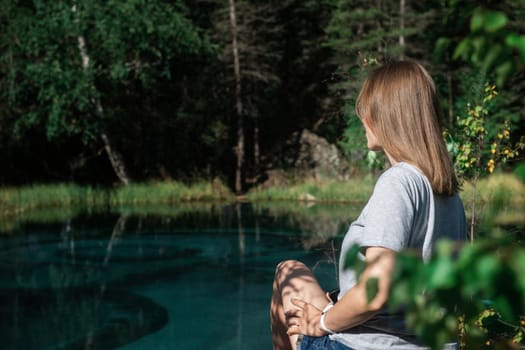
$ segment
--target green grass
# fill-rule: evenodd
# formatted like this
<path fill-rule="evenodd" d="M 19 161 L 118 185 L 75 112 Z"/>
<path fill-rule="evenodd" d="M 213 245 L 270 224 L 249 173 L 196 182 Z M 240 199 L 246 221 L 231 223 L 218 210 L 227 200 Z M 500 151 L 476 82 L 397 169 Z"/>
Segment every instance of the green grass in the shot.
<path fill-rule="evenodd" d="M 264 201 L 284 201 L 318 202 L 341 203 L 364 203 L 370 197 L 376 179 L 370 176 L 353 179 L 346 181 L 330 181 L 326 180 L 318 181 L 309 179 L 301 183 L 297 183 L 283 187 L 259 188 L 254 189 L 247 194 L 247 198 L 251 201 L 255 202 Z"/>
<path fill-rule="evenodd" d="M 476 191 L 472 183 L 465 183 L 462 190 L 461 195 L 468 216 L 471 216 L 471 211 L 472 203 L 475 202 L 477 214 L 481 221 L 486 221 L 486 225 L 510 225 L 525 226 L 525 184 L 516 175 L 508 173 L 498 173 L 482 179 L 478 182 Z"/>
<path fill-rule="evenodd" d="M 209 182 L 201 181 L 188 185 L 172 181 L 174 182 L 157 182 L 138 184 L 134 184 L 112 188 L 101 188 L 71 184 L 39 184 L 20 187 L 8 187 L 0 188 L 0 230 L 6 231 L 13 227 L 21 217 L 31 221 L 46 222 L 59 221 L 81 211 L 87 212 L 113 210 L 124 207 L 164 207 L 176 203 L 200 201 L 220 201 L 233 200 L 234 197 L 227 187 L 218 181 Z M 163 209 L 164 213 L 170 209 Z"/>
<path fill-rule="evenodd" d="M 202 202 L 206 203 L 229 202 L 235 201 L 235 195 L 220 181 L 214 181 L 198 181 L 190 185 L 175 181 L 139 183 L 111 188 L 102 188 L 72 184 L 33 185 L 16 188 L 12 187 L 0 188 L 0 231 L 8 231 L 22 221 L 45 222 L 61 221 L 81 212 L 101 212 L 105 211 L 134 213 L 138 214 L 146 212 L 159 215 L 174 214 L 174 204 L 193 203 Z M 338 221 L 354 219 L 372 192 L 376 177 L 368 176 L 347 181 L 315 181 L 311 179 L 281 187 L 251 189 L 243 199 L 251 201 L 256 206 L 262 206 L 278 215 L 285 212 L 301 218 L 308 218 L 316 220 L 331 220 L 330 216 L 337 212 Z M 464 202 L 469 217 L 471 204 L 475 198 L 478 215 L 482 219 L 490 217 L 489 224 L 525 226 L 525 184 L 514 174 L 495 174 L 479 181 L 476 196 L 472 184 L 466 182 L 460 195 Z M 327 210 L 325 204 L 335 204 Z M 352 204 L 352 210 L 348 209 L 348 204 Z"/>
<path fill-rule="evenodd" d="M 10 187 L 0 189 L 0 212 L 2 216 L 19 214 L 31 210 L 44 207 L 52 207 L 91 206 L 96 206 L 102 204 L 106 196 L 105 191 L 89 187 L 84 187 L 73 184 L 55 184 L 53 185 L 33 185 L 16 188 Z"/>
<path fill-rule="evenodd" d="M 503 196 L 506 201 L 511 204 L 517 204 L 525 205 L 525 184 L 516 175 L 509 173 L 498 173 L 482 179 L 477 183 L 477 201 L 481 204 L 493 201 L 499 196 Z M 464 202 L 468 202 L 474 199 L 474 188 L 472 183 L 466 182 L 461 193 L 461 196 Z"/>
<path fill-rule="evenodd" d="M 189 201 L 213 201 L 232 200 L 233 196 L 230 190 L 223 184 L 218 181 L 209 182 L 201 181 L 188 185 L 174 181 L 156 182 L 132 184 L 119 187 L 111 192 L 110 206 L 132 204 L 138 205 L 157 204 L 166 204 Z"/>
<path fill-rule="evenodd" d="M 217 181 L 209 182 L 200 181 L 190 185 L 186 185 L 179 182 L 172 181 L 168 182 L 157 182 L 133 184 L 111 188 L 96 188 L 89 186 L 82 186 L 74 184 L 57 184 L 24 186 L 19 188 L 7 187 L 0 189 L 0 212 L 4 215 L 12 213 L 22 212 L 29 209 L 45 207 L 91 206 L 99 206 L 133 204 L 165 204 L 186 201 L 227 200 L 234 198 L 229 189 L 223 184 Z"/>
<path fill-rule="evenodd" d="M 248 199 L 255 202 L 260 201 L 276 201 L 281 200 L 325 202 L 361 203 L 366 201 L 372 192 L 376 177 L 366 176 L 366 177 L 353 179 L 346 181 L 317 181 L 309 179 L 303 182 L 281 187 L 261 188 L 254 189 L 247 194 Z M 503 198 L 506 203 L 510 205 L 525 205 L 525 185 L 516 175 L 508 173 L 499 173 L 480 180 L 477 185 L 477 196 L 474 195 L 474 189 L 473 184 L 465 181 L 460 196 L 465 203 L 469 203 L 475 198 L 477 204 L 483 205 Z"/>

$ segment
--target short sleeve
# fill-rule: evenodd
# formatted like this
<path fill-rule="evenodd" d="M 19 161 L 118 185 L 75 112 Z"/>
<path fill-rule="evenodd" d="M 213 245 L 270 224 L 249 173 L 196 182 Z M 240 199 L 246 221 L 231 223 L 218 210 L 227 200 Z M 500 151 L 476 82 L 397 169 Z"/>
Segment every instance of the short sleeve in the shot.
<path fill-rule="evenodd" d="M 393 171 L 384 174 L 378 179 L 372 195 L 356 223 L 360 228 L 361 233 L 356 240 L 362 247 L 373 246 L 377 246 L 399 251 L 407 247 L 413 227 L 416 214 L 416 209 L 417 185 L 405 172 Z"/>

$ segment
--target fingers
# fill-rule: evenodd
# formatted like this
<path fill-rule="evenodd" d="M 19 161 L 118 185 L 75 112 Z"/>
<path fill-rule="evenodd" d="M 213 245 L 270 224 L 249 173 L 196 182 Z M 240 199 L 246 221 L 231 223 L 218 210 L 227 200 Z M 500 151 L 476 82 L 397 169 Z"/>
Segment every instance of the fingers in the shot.
<path fill-rule="evenodd" d="M 299 299 L 291 299 L 292 304 L 298 308 L 286 311 L 285 314 L 288 329 L 287 330 L 287 334 L 290 336 L 298 334 L 301 334 L 301 321 L 304 314 L 303 310 L 307 303 Z"/>
<path fill-rule="evenodd" d="M 287 320 L 287 324 L 288 328 L 297 327 L 301 326 L 300 325 L 300 319 L 298 318 L 291 318 Z"/>
<path fill-rule="evenodd" d="M 288 336 L 290 336 L 302 334 L 301 330 L 300 325 L 295 325 L 297 326 L 289 327 L 287 331 L 288 332 L 286 332 Z"/>
<path fill-rule="evenodd" d="M 297 334 L 300 334 L 301 325 L 300 324 L 302 315 L 302 311 L 300 310 L 293 310 L 286 313 L 287 328 L 287 333 L 289 336 Z"/>
<path fill-rule="evenodd" d="M 298 334 L 299 332 L 301 319 L 303 315 L 302 311 L 300 310 L 292 310 L 294 311 L 287 312 L 286 315 L 286 325 L 288 329 L 288 334 Z"/>
<path fill-rule="evenodd" d="M 300 308 L 300 309 L 304 309 L 307 303 L 304 301 L 299 299 L 293 298 L 292 297 L 291 302 L 292 304 Z"/>
<path fill-rule="evenodd" d="M 294 310 L 290 310 L 285 312 L 285 316 L 287 319 L 294 318 L 299 318 L 303 317 L 304 313 L 302 309 L 298 309 Z"/>
<path fill-rule="evenodd" d="M 298 334 L 302 334 L 314 336 L 320 336 L 326 334 L 319 327 L 319 321 L 322 311 L 312 304 L 311 304 L 299 299 L 291 299 L 291 302 L 296 308 L 289 310 L 285 312 L 287 330 L 287 334 L 290 336 Z"/>
<path fill-rule="evenodd" d="M 295 318 L 290 318 L 288 321 L 288 326 L 287 333 L 289 336 L 297 334 L 302 334 L 301 327 L 301 319 L 299 318 L 293 317 Z"/>

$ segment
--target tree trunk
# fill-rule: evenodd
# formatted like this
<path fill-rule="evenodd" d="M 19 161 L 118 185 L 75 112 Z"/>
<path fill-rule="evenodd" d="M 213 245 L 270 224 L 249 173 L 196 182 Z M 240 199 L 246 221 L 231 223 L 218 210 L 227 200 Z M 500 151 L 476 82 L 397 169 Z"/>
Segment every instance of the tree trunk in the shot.
<path fill-rule="evenodd" d="M 120 153 L 114 149 L 109 138 L 105 132 L 102 132 L 100 136 L 104 144 L 104 148 L 109 159 L 111 163 L 113 169 L 115 173 L 119 179 L 124 185 L 129 185 L 130 180 L 127 174 L 125 163 Z"/>
<path fill-rule="evenodd" d="M 116 175 L 123 184 L 126 185 L 130 182 L 129 178 L 123 158 L 119 152 L 112 146 L 110 139 L 106 133 L 102 132 L 100 136 L 104 145 L 104 148 Z M 78 47 L 82 61 L 82 68 L 85 70 L 89 69 L 90 57 L 87 51 L 85 39 L 80 33 L 77 38 Z M 101 117 L 104 115 L 104 110 L 100 100 L 97 96 L 93 101 L 96 107 L 96 114 Z M 77 9 L 76 5 L 73 5 L 72 10 L 73 13 L 77 14 Z M 78 24 L 79 20 L 78 15 L 75 20 Z"/>
<path fill-rule="evenodd" d="M 237 40 L 237 30 L 235 6 L 234 0 L 229 0 L 229 5 L 230 23 L 232 38 L 232 47 L 235 81 L 236 86 L 235 89 L 236 106 L 237 124 L 237 144 L 235 148 L 235 151 L 237 159 L 235 182 L 235 190 L 238 195 L 242 192 L 242 168 L 244 160 L 244 135 L 243 114 L 243 110 L 241 94 L 241 82 L 239 58 Z"/>
<path fill-rule="evenodd" d="M 452 78 L 452 74 L 449 70 L 447 73 L 448 99 L 448 112 L 449 126 L 447 127 L 452 128 L 454 125 L 454 102 L 453 93 L 452 88 L 453 90 Z"/>
<path fill-rule="evenodd" d="M 405 44 L 405 38 L 404 34 L 405 26 L 405 0 L 400 0 L 399 19 L 399 27 L 400 31 L 399 36 L 399 43 L 401 51 L 400 56 L 401 60 L 402 59 L 404 58 Z"/>
<path fill-rule="evenodd" d="M 254 161 L 255 175 L 257 176 L 259 171 L 260 159 L 260 149 L 259 134 L 258 117 L 256 116 L 254 120 L 254 141 L 253 139 L 254 145 Z"/>
<path fill-rule="evenodd" d="M 383 52 L 383 48 L 381 40 L 378 40 L 376 44 L 377 46 L 377 50 L 378 54 L 381 54 Z M 380 33 L 382 27 L 381 20 L 380 22 L 379 15 L 378 17 L 375 22 L 376 22 L 377 29 Z M 379 13 L 380 12 L 382 11 L 382 7 L 381 0 L 376 0 L 376 7 Z"/>

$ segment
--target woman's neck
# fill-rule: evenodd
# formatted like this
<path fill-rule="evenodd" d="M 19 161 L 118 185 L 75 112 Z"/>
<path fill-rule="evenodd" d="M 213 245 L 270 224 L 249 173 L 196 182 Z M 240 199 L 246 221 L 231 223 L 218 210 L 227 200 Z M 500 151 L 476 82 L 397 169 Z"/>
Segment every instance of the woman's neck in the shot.
<path fill-rule="evenodd" d="M 386 152 L 384 152 L 387 157 L 388 160 L 391 166 L 393 166 L 399 162 L 393 158 L 389 153 L 385 151 Z"/>

